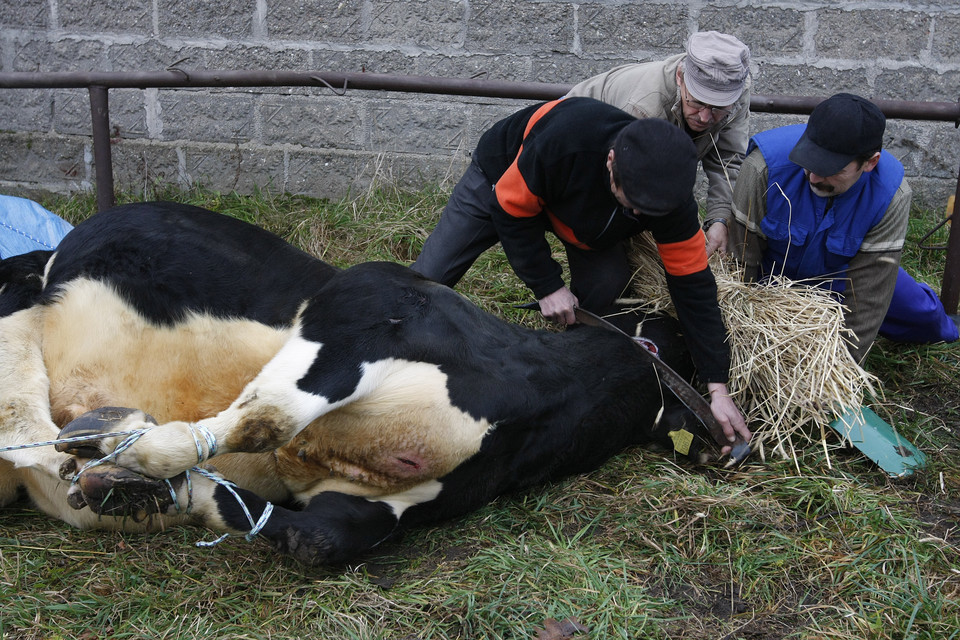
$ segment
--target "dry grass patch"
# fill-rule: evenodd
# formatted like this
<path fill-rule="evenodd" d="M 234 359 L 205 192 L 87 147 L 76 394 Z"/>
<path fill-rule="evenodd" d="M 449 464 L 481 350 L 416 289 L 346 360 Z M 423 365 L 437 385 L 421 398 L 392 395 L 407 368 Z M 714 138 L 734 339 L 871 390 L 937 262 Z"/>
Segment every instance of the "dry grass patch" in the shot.
<path fill-rule="evenodd" d="M 843 306 L 825 290 L 784 279 L 772 279 L 764 284 L 744 283 L 739 267 L 732 259 L 715 254 L 710 261 L 717 281 L 719 305 L 727 328 L 731 353 L 730 390 L 755 435 L 753 443 L 763 460 L 769 455 L 792 459 L 798 469 L 797 452 L 813 444 L 823 448 L 829 463 L 829 450 L 839 440 L 830 436 L 829 424 L 845 408 L 860 408 L 866 398 L 877 395 L 876 378 L 856 364 L 846 346 L 850 335 L 843 325 Z M 651 236 L 644 234 L 633 241 L 631 260 L 639 276 L 630 284 L 638 308 L 675 314 L 660 260 Z"/>

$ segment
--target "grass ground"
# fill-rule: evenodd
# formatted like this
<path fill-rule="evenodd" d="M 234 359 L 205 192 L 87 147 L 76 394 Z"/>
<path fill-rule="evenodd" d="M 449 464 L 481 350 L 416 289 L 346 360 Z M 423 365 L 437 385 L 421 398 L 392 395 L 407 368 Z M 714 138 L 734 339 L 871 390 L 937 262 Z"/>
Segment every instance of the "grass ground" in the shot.
<path fill-rule="evenodd" d="M 350 566 L 310 569 L 275 555 L 264 542 L 230 538 L 213 548 L 198 548 L 193 543 L 215 537 L 203 529 L 176 528 L 150 536 L 78 531 L 43 516 L 23 500 L 0 512 L 0 638 L 303 638 L 383 640 L 564 638 L 562 633 L 547 634 L 548 619 L 575 620 L 590 630 L 573 638 L 701 638 L 948 639 L 960 637 L 960 345 L 903 346 L 880 340 L 865 365 L 883 381 L 884 398 L 872 406 L 928 455 L 928 468 L 904 479 L 891 479 L 855 451 L 836 452 L 827 466 L 820 450 L 803 451 L 799 461 L 752 462 L 734 471 L 695 467 L 646 450 L 628 450 L 593 473 L 498 500 L 466 518 L 408 532 Z M 267 194 L 246 197 L 197 192 L 152 194 L 197 204 L 261 224 L 337 266 L 373 259 L 411 261 L 447 197 L 442 187 L 409 193 L 386 188 L 336 203 Z M 529 298 L 498 252 L 487 252 L 459 288 L 477 303 L 507 318 L 535 325 L 537 319 L 510 307 Z M 938 288 L 944 253 L 919 250 L 911 240 L 904 262 L 910 272 Z M 89 197 L 44 203 L 73 222 L 85 218 L 95 209 Z M 938 220 L 939 212 L 915 210 L 911 238 L 915 241 Z"/>

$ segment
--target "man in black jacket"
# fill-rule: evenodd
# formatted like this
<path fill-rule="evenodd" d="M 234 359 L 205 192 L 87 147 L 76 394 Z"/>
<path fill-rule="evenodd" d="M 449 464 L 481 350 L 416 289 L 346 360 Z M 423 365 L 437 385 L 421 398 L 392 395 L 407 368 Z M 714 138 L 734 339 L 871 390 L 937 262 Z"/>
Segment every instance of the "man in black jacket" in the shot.
<path fill-rule="evenodd" d="M 727 389 L 729 358 L 726 333 L 717 303 L 716 283 L 709 268 L 693 190 L 697 159 L 694 144 L 681 130 L 660 119 L 637 119 L 621 110 L 591 98 L 570 98 L 532 105 L 496 123 L 481 137 L 468 170 L 456 186 L 438 224 L 412 267 L 427 277 L 453 287 L 482 252 L 500 241 L 514 271 L 535 294 L 545 318 L 564 324 L 573 324 L 577 305 L 602 314 L 626 288 L 632 275 L 624 241 L 645 230 L 652 232 L 665 268 L 669 290 L 699 375 L 710 391 L 712 411 L 732 441 L 735 430 L 747 440 L 750 434 Z M 545 232 L 553 232 L 566 247 L 572 286 L 564 285 L 561 266 L 552 258 Z"/>

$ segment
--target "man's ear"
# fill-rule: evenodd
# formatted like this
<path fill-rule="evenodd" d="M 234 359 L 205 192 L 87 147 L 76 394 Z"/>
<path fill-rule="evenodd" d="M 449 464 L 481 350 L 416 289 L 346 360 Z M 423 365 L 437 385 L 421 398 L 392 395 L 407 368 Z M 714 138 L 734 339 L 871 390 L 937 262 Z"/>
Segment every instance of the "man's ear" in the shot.
<path fill-rule="evenodd" d="M 876 152 L 874 155 L 863 164 L 863 171 L 868 172 L 872 171 L 877 165 L 881 156 L 880 152 Z"/>
<path fill-rule="evenodd" d="M 612 171 L 612 166 L 615 159 L 615 154 L 613 149 L 609 149 L 606 164 L 608 171 Z"/>

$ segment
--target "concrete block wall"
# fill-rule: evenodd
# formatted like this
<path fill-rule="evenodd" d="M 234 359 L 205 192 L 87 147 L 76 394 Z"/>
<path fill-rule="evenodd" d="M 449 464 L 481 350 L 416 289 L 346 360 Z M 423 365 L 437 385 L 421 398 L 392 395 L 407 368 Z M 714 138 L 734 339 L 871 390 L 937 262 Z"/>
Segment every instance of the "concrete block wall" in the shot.
<path fill-rule="evenodd" d="M 844 90 L 879 99 L 954 102 L 960 97 L 960 1 L 935 2 L 782 0 L 775 3 L 754 0 L 706 1 L 556 0 L 110 0 L 19 0 L 0 2 L 0 71 L 152 71 L 170 68 L 367 72 L 570 84 L 620 63 L 658 59 L 681 51 L 690 32 L 713 29 L 733 33 L 751 46 L 756 94 L 825 96 Z M 136 190 L 159 182 L 249 192 L 258 187 L 325 197 L 339 197 L 366 189 L 375 175 L 410 185 L 459 175 L 478 136 L 493 122 L 523 105 L 526 101 L 351 90 L 344 95 L 327 88 L 126 89 L 109 91 L 115 179 L 119 188 Z M 92 190 L 94 174 L 88 95 L 84 89 L 0 89 L 0 193 Z M 887 147 L 904 162 L 918 198 L 938 208 L 955 189 L 960 158 L 960 134 L 951 123 L 896 120 L 888 124 Z M 752 127 L 757 131 L 804 118 L 754 113 Z"/>

